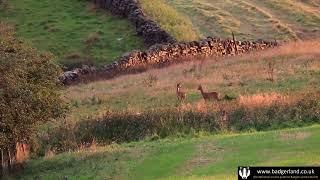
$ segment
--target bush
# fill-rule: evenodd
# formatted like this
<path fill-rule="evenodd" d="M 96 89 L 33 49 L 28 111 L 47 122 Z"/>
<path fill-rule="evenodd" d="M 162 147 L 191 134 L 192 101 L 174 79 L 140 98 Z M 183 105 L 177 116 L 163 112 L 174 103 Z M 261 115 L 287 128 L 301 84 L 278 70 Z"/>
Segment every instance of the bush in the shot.
<path fill-rule="evenodd" d="M 45 53 L 41 53 L 14 37 L 14 29 L 8 24 L 0 22 L 0 149 L 1 153 L 0 158 L 2 160 L 1 167 L 3 174 L 7 173 L 7 167 L 11 167 L 19 154 L 17 150 L 18 146 L 29 143 L 39 124 L 45 123 L 50 120 L 61 118 L 65 112 L 65 107 L 60 95 L 60 83 L 58 80 L 61 70 L 53 61 L 52 55 Z"/>

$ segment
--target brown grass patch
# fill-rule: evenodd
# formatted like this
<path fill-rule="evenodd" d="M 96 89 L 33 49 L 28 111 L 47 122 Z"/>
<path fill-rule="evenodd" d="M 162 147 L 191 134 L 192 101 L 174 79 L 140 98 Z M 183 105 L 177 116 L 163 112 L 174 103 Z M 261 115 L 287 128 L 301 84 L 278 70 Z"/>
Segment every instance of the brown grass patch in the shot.
<path fill-rule="evenodd" d="M 319 40 L 315 40 L 313 41 L 302 41 L 292 42 L 284 45 L 278 48 L 277 48 L 267 51 L 261 53 L 262 57 L 267 58 L 273 57 L 276 56 L 290 56 L 294 55 L 311 54 L 320 54 L 320 49 L 319 51 L 320 46 L 320 42 Z"/>
<path fill-rule="evenodd" d="M 250 108 L 254 108 L 258 107 L 269 106 L 275 103 L 283 103 L 288 101 L 289 97 L 287 96 L 276 93 L 272 92 L 274 93 L 265 93 L 257 94 L 249 96 L 239 96 L 239 100 L 238 100 L 240 105 Z"/>

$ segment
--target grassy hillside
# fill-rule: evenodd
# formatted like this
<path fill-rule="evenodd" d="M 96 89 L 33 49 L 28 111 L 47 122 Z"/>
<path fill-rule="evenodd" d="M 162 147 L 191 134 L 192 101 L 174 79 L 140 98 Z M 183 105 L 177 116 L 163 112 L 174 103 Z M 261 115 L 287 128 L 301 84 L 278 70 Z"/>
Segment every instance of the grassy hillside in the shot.
<path fill-rule="evenodd" d="M 172 7 L 171 6 L 167 4 L 166 0 L 139 0 L 140 3 L 144 11 L 147 15 L 148 16 L 159 24 L 162 28 L 168 32 L 179 41 L 191 41 L 196 40 L 200 38 L 200 36 L 195 27 L 193 27 L 192 23 L 189 18 L 178 12 Z"/>
<path fill-rule="evenodd" d="M 176 83 L 181 82 L 184 90 L 187 91 L 187 101 L 183 104 L 187 107 L 199 107 L 206 106 L 197 88 L 199 84 L 203 85 L 205 91 L 216 91 L 222 94 L 222 96 L 227 95 L 238 98 L 237 103 L 240 97 L 249 101 L 254 101 L 260 97 L 263 99 L 273 99 L 278 96 L 283 97 L 294 98 L 296 93 L 317 91 L 320 87 L 320 64 L 319 55 L 320 41 L 313 41 L 311 42 L 293 43 L 282 47 L 279 49 L 274 49 L 242 56 L 216 59 L 210 59 L 206 61 L 182 64 L 169 67 L 165 69 L 152 70 L 140 74 L 123 76 L 112 80 L 102 81 L 70 87 L 66 91 L 66 98 L 72 105 L 70 119 L 77 120 L 93 116 L 98 116 L 106 112 L 110 109 L 122 110 L 127 109 L 131 111 L 138 112 L 149 109 L 176 107 L 178 103 L 176 96 Z M 274 65 L 274 82 L 268 80 L 270 70 L 269 65 Z M 216 104 L 222 104 L 225 102 L 220 102 Z"/>
<path fill-rule="evenodd" d="M 198 28 L 203 35 L 212 35 L 220 37 L 229 37 L 233 31 L 239 39 L 255 39 L 282 40 L 302 38 L 311 38 L 319 36 L 320 32 L 320 10 L 319 1 L 315 0 L 302 1 L 284 0 L 279 1 L 275 0 L 214 0 L 216 1 L 208 0 L 167 0 L 169 4 L 176 8 L 179 12 L 183 13 L 190 18 L 194 26 Z"/>
<path fill-rule="evenodd" d="M 65 1 L 59 0 L 52 1 L 46 0 L 42 1 L 26 0 L 22 2 L 18 0 L 3 0 L 0 6 L 0 17 L 2 21 L 7 21 L 15 25 L 18 36 L 30 41 L 35 46 L 41 50 L 50 51 L 58 57 L 58 61 L 70 67 L 84 63 L 100 65 L 111 62 L 117 57 L 130 50 L 143 47 L 142 41 L 137 37 L 131 24 L 125 19 L 113 16 L 102 10 L 98 10 L 91 4 L 86 1 L 76 0 Z M 293 2 L 292 0 L 279 1 L 271 0 L 265 1 L 251 0 L 221 1 L 197 0 L 193 1 L 185 0 L 140 0 L 142 7 L 148 16 L 179 40 L 195 40 L 202 36 L 209 36 L 230 37 L 231 32 L 235 32 L 237 39 L 259 39 L 278 40 L 316 37 L 320 32 L 319 2 L 313 0 Z"/>
<path fill-rule="evenodd" d="M 76 0 L 56 0 L 52 1 L 48 0 L 43 0 L 39 1 L 35 0 L 3 0 L 0 6 L 0 17 L 1 21 L 7 21 L 15 25 L 18 36 L 30 42 L 39 49 L 49 51 L 56 55 L 60 63 L 67 64 L 73 64 L 84 61 L 98 65 L 112 62 L 117 57 L 128 51 L 138 48 L 143 48 L 142 40 L 136 37 L 134 27 L 125 19 L 115 17 L 103 10 L 98 10 L 91 4 L 86 1 Z"/>
<path fill-rule="evenodd" d="M 43 159 L 33 160 L 28 163 L 19 176 L 24 179 L 60 179 L 64 177 L 71 179 L 160 179 L 237 179 L 236 170 L 238 165 L 273 166 L 304 166 L 309 165 L 319 166 L 320 158 L 318 149 L 320 148 L 320 125 L 316 126 L 287 130 L 256 133 L 236 134 L 212 136 L 205 136 L 201 135 L 196 138 L 190 138 L 168 139 L 153 141 L 147 141 L 118 145 L 113 145 L 106 147 L 99 147 L 93 146 L 88 149 L 83 149 L 78 152 L 66 153 L 51 157 L 47 157 Z"/>
<path fill-rule="evenodd" d="M 42 127 L 37 139 L 37 153 L 44 155 L 49 148 L 56 152 L 62 152 L 76 149 L 80 146 L 94 142 L 101 144 L 119 143 L 140 140 L 151 137 L 156 139 L 171 136 L 178 136 L 204 132 L 215 134 L 223 132 L 241 132 L 250 130 L 259 131 L 292 127 L 299 127 L 319 123 L 320 108 L 319 99 L 320 78 L 319 41 L 311 41 L 287 44 L 279 48 L 235 57 L 228 57 L 188 63 L 171 66 L 165 69 L 150 70 L 144 73 L 133 75 L 127 75 L 114 79 L 95 82 L 70 87 L 65 90 L 65 99 L 71 105 L 65 121 L 53 122 Z M 220 101 L 206 103 L 197 89 L 199 83 L 203 85 L 205 91 L 216 91 L 220 93 Z M 184 90 L 187 94 L 187 100 L 181 103 L 176 99 L 176 82 L 181 82 Z"/>

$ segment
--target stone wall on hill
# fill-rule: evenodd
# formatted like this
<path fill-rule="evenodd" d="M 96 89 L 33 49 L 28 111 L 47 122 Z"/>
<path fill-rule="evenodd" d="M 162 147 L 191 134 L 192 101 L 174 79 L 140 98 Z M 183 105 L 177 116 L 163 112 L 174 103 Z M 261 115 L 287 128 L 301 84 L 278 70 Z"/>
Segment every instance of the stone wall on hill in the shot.
<path fill-rule="evenodd" d="M 141 72 L 151 68 L 163 67 L 170 64 L 184 62 L 204 58 L 213 57 L 230 56 L 245 53 L 252 51 L 261 50 L 278 46 L 278 42 L 257 41 L 253 42 L 249 41 L 244 41 L 222 40 L 218 38 L 214 38 L 208 37 L 208 38 L 198 41 L 167 44 L 158 44 L 151 46 L 147 51 L 133 51 L 124 55 L 112 64 L 108 64 L 100 68 L 86 66 L 65 72 L 59 79 L 65 84 L 70 84 L 100 79 L 109 79 L 123 74 L 127 74 Z"/>
<path fill-rule="evenodd" d="M 93 3 L 100 8 L 107 9 L 112 12 L 112 13 L 123 17 L 127 17 L 129 20 L 135 27 L 138 35 L 143 38 L 145 45 L 150 46 L 156 44 L 169 43 L 173 43 L 177 41 L 168 33 L 161 28 L 153 21 L 147 18 L 137 0 L 93 0 Z"/>

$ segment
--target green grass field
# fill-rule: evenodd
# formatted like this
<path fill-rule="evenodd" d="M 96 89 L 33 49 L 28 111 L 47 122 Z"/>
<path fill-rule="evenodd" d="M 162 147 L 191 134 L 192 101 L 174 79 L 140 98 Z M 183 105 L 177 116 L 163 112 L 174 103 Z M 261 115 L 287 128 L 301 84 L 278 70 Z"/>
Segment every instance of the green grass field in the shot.
<path fill-rule="evenodd" d="M 98 65 L 113 62 L 115 58 L 130 50 L 143 48 L 142 40 L 136 36 L 134 27 L 125 19 L 113 16 L 104 10 L 96 10 L 93 5 L 86 1 L 76 0 L 62 1 L 64 0 L 43 0 L 39 1 L 35 0 L 4 0 L 0 6 L 0 16 L 1 20 L 7 21 L 16 26 L 17 36 L 22 38 L 27 41 L 31 42 L 34 46 L 41 50 L 49 51 L 57 56 L 58 61 L 66 65 L 79 62 L 88 62 Z"/>
<path fill-rule="evenodd" d="M 103 147 L 95 147 L 77 152 L 66 153 L 43 159 L 31 160 L 22 171 L 19 177 L 25 179 L 60 179 L 64 177 L 68 177 L 68 179 L 171 179 L 236 179 L 237 166 L 305 166 L 320 165 L 320 155 L 318 150 L 320 147 L 320 125 L 314 126 L 287 130 L 253 133 L 218 135 L 215 136 L 198 134 L 198 137 L 171 138 L 154 141 L 146 141 Z"/>
<path fill-rule="evenodd" d="M 176 8 L 180 12 L 184 14 L 190 18 L 193 24 L 203 35 L 207 36 L 230 37 L 232 32 L 234 32 L 237 38 L 242 40 L 255 39 L 280 40 L 313 38 L 318 36 L 320 32 L 320 9 L 319 2 L 315 0 L 302 1 L 284 0 L 279 1 L 275 0 L 214 0 L 167 0 L 169 4 Z"/>

